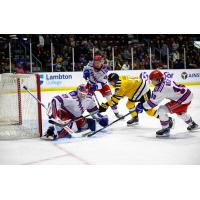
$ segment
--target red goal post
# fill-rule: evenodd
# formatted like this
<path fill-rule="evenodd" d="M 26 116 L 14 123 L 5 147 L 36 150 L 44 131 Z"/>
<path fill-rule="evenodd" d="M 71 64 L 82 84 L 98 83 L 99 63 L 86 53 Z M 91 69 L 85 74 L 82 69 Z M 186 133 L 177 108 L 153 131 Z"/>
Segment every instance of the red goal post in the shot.
<path fill-rule="evenodd" d="M 24 85 L 28 87 L 35 96 L 41 101 L 40 78 L 39 74 L 13 74 L 7 73 L 0 75 L 0 139 L 12 139 L 27 138 L 38 137 L 42 135 L 42 120 L 41 105 L 25 90 L 23 88 Z"/>

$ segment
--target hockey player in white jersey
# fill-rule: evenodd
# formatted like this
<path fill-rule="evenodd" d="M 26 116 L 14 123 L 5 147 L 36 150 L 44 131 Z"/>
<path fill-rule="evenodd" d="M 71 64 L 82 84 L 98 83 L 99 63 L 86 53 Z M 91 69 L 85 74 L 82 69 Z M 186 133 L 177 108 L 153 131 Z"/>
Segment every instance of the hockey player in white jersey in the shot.
<path fill-rule="evenodd" d="M 48 115 L 50 119 L 58 119 L 62 121 L 68 122 L 69 120 L 68 126 L 73 132 L 77 133 L 87 129 L 91 129 L 89 130 L 94 131 L 96 130 L 96 121 L 102 126 L 107 126 L 108 124 L 108 120 L 107 116 L 104 116 L 99 113 L 95 102 L 92 96 L 88 91 L 88 90 L 84 84 L 78 86 L 77 90 L 72 91 L 68 93 L 62 94 L 54 97 L 49 105 L 48 110 Z M 54 140 L 55 139 L 66 137 L 71 137 L 71 136 L 67 130 L 63 127 L 57 126 L 59 125 L 53 125 L 55 126 L 50 126 L 46 132 L 45 136 L 47 137 L 51 136 Z M 87 118 L 83 117 L 83 114 L 86 109 L 90 114 L 93 118 Z"/>
<path fill-rule="evenodd" d="M 89 62 L 87 66 L 84 67 L 83 72 L 83 76 L 84 78 L 87 82 L 87 88 L 88 88 L 90 93 L 94 93 L 95 91 L 99 91 L 102 95 L 104 97 L 108 100 L 110 100 L 112 96 L 112 93 L 110 88 L 107 82 L 107 80 L 108 66 L 102 63 L 103 58 L 102 57 L 101 55 L 96 55 L 94 58 L 93 62 Z M 119 114 L 117 107 L 117 105 L 110 105 L 114 113 L 117 118 L 120 118 L 122 115 Z"/>
<path fill-rule="evenodd" d="M 164 76 L 159 70 L 155 70 L 150 73 L 149 78 L 155 87 L 149 100 L 143 103 L 138 104 L 136 108 L 137 111 L 141 113 L 144 109 L 149 109 L 155 107 L 164 99 L 168 99 L 171 101 L 163 105 L 159 106 L 159 107 L 156 114 L 159 116 L 160 121 L 162 128 L 162 129 L 156 132 L 156 136 L 159 137 L 168 137 L 170 134 L 170 128 L 168 112 L 169 113 L 173 114 L 174 113 L 183 120 L 188 125 L 187 130 L 191 131 L 197 129 L 198 125 L 193 121 L 191 116 L 186 112 L 188 108 L 191 103 L 193 96 L 193 94 L 188 88 L 181 84 L 178 84 L 171 80 L 167 79 L 164 80 Z"/>

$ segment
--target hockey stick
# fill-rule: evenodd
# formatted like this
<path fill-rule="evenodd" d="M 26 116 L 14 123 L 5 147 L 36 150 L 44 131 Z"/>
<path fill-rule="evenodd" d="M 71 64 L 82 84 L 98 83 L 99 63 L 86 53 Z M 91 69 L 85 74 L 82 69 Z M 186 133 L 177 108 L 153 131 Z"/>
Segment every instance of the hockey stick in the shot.
<path fill-rule="evenodd" d="M 37 101 L 48 113 L 48 110 L 44 104 L 30 92 L 30 91 L 24 84 L 23 88 Z M 72 135 L 73 134 L 75 134 L 74 131 L 69 128 L 67 124 L 64 124 L 66 125 L 62 127 L 68 132 L 68 133 Z M 50 116 L 46 113 L 48 116 L 48 117 Z"/>
<path fill-rule="evenodd" d="M 35 100 L 47 111 L 48 111 L 45 105 L 37 98 L 32 94 L 28 88 L 24 85 L 23 87 Z"/>
<path fill-rule="evenodd" d="M 93 91 L 94 97 L 99 107 L 100 107 L 100 104 L 95 93 L 95 91 Z M 88 80 L 87 79 L 87 84 L 91 85 L 92 84 L 94 84 L 90 82 L 92 81 Z"/>
<path fill-rule="evenodd" d="M 127 116 L 131 114 L 131 113 L 134 111 L 130 112 L 115 120 L 106 126 L 101 128 L 96 131 L 92 132 L 91 131 L 84 134 L 82 135 L 85 137 L 90 137 L 101 131 L 110 126 L 122 119 L 123 119 Z"/>
<path fill-rule="evenodd" d="M 100 104 L 94 91 L 94 96 L 97 103 L 100 108 Z"/>
<path fill-rule="evenodd" d="M 48 112 L 48 110 L 44 104 L 37 98 L 36 98 L 26 86 L 23 86 L 23 87 L 35 100 Z M 50 116 L 48 114 L 46 115 Z"/>

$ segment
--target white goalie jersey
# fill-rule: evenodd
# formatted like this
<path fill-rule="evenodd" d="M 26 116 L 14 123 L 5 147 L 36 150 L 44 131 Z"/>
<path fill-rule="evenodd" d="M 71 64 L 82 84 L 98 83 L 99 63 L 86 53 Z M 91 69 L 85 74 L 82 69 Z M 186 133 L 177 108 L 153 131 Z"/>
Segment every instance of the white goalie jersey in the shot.
<path fill-rule="evenodd" d="M 65 94 L 59 95 L 54 97 L 52 101 L 52 106 L 56 108 L 56 110 L 61 110 L 66 114 L 67 112 L 67 118 L 71 119 L 79 117 L 83 114 L 86 109 L 89 113 L 97 112 L 98 110 L 98 109 L 94 100 L 91 95 L 87 94 L 86 98 L 79 98 L 78 93 L 77 91 L 72 91 L 70 92 Z"/>

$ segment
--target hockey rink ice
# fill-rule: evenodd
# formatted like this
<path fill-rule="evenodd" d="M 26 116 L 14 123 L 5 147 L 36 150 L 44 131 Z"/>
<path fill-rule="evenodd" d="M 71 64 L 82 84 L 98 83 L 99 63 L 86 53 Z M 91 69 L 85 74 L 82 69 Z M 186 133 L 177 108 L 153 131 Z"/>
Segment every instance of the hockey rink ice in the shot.
<path fill-rule="evenodd" d="M 131 118 L 129 116 L 114 124 L 110 127 L 90 138 L 62 139 L 55 141 L 45 141 L 38 138 L 30 139 L 10 140 L 0 141 L 0 164 L 34 165 L 65 164 L 88 164 L 92 165 L 105 164 L 200 164 L 200 130 L 191 133 L 187 131 L 185 123 L 174 115 L 175 125 L 171 132 L 171 137 L 166 139 L 160 139 L 155 137 L 155 133 L 160 127 L 159 121 L 143 112 L 143 113 L 139 115 L 140 121 L 139 125 L 132 127 L 126 127 L 126 121 Z M 188 112 L 193 118 L 196 123 L 200 124 L 200 103 L 199 99 L 200 91 L 200 86 L 191 86 L 190 88 L 194 94 L 193 100 Z M 52 97 L 60 93 L 58 92 L 42 92 L 42 100 L 45 105 L 50 101 Z M 120 114 L 126 114 L 128 111 L 125 106 L 126 98 L 120 101 L 118 108 L 119 108 Z M 43 111 L 43 131 L 48 127 L 47 120 L 44 110 Z M 110 108 L 107 112 L 110 122 L 116 119 Z M 98 92 L 96 92 L 100 102 L 105 101 Z"/>

